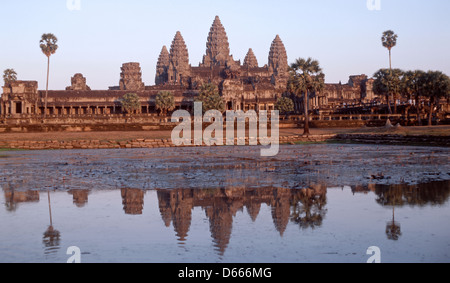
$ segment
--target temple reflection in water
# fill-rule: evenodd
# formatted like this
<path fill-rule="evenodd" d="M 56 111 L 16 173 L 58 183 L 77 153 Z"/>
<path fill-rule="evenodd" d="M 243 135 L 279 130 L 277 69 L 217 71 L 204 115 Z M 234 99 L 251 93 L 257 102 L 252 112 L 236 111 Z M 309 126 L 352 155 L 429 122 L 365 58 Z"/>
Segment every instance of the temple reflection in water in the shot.
<path fill-rule="evenodd" d="M 246 212 L 254 223 L 258 219 L 262 206 L 269 207 L 274 227 L 282 238 L 290 221 L 301 229 L 313 229 L 321 227 L 326 216 L 329 212 L 327 208 L 327 187 L 323 185 L 313 185 L 308 188 L 257 188 L 237 187 L 213 189 L 176 189 L 172 190 L 160 189 L 156 190 L 156 199 L 162 221 L 168 229 L 172 224 L 176 236 L 179 243 L 185 243 L 189 238 L 189 233 L 193 219 L 193 212 L 195 208 L 201 208 L 209 222 L 210 233 L 216 249 L 219 254 L 224 254 L 230 242 L 233 229 L 233 222 L 238 212 Z M 392 219 L 386 219 L 386 237 L 391 240 L 397 240 L 402 236 L 401 225 L 395 218 L 395 209 L 404 206 L 428 206 L 441 205 L 448 201 L 450 194 L 450 181 L 445 181 L 419 185 L 402 185 L 386 186 L 382 185 L 356 186 L 351 188 L 352 194 L 362 194 L 373 193 L 377 204 L 392 210 Z M 44 196 L 43 192 L 34 190 L 24 191 L 16 191 L 11 187 L 3 186 L 6 210 L 12 212 L 18 209 L 20 204 L 38 202 Z M 131 188 L 121 188 L 120 193 L 124 213 L 128 215 L 142 215 L 144 210 L 144 201 L 146 190 Z M 44 244 L 50 251 L 59 245 L 61 234 L 53 226 L 52 222 L 50 193 L 48 193 L 50 224 L 44 234 L 43 240 Z M 87 206 L 90 190 L 67 190 L 68 194 L 72 195 L 74 205 L 81 209 Z"/>
<path fill-rule="evenodd" d="M 314 186 L 313 188 L 303 189 L 269 188 L 252 189 L 241 187 L 218 189 L 194 190 L 195 189 L 161 190 L 157 191 L 160 213 L 167 228 L 172 223 L 179 241 L 186 241 L 191 224 L 193 208 L 198 207 L 203 209 L 209 221 L 211 235 L 218 251 L 223 254 L 227 247 L 231 237 L 233 220 L 237 212 L 246 210 L 253 222 L 257 219 L 262 203 L 271 208 L 272 217 L 275 228 L 282 236 L 290 219 L 306 223 L 312 221 L 316 222 L 315 214 L 319 213 L 321 218 L 325 216 L 326 186 Z M 295 208 L 303 213 L 291 214 L 291 208 Z"/>

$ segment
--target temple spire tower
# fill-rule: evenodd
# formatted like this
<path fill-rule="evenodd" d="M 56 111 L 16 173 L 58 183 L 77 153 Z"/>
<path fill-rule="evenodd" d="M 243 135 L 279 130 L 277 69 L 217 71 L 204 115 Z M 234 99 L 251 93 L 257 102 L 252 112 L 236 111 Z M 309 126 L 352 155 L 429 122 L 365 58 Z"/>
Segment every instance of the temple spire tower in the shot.
<path fill-rule="evenodd" d="M 230 51 L 228 39 L 225 29 L 222 24 L 220 18 L 216 16 L 208 35 L 206 46 L 206 54 L 203 58 L 203 64 L 200 65 L 204 67 L 227 66 L 233 65 L 236 63 L 230 55 Z"/>
<path fill-rule="evenodd" d="M 163 46 L 163 47 L 159 56 L 156 69 L 156 73 L 155 84 L 157 85 L 161 85 L 167 82 L 168 80 L 168 71 L 170 64 L 170 56 L 166 46 Z"/>
<path fill-rule="evenodd" d="M 190 77 L 191 71 L 191 67 L 189 63 L 189 56 L 187 47 L 181 34 L 178 30 L 171 45 L 169 57 L 168 79 L 170 83 L 174 84 L 178 84 L 182 85 L 187 83 L 188 78 Z"/>
<path fill-rule="evenodd" d="M 284 45 L 279 35 L 276 36 L 271 45 L 269 54 L 268 63 L 269 72 L 272 73 L 272 79 L 287 79 L 288 75 L 289 66 L 288 62 L 287 53 Z"/>
<path fill-rule="evenodd" d="M 244 60 L 243 66 L 247 68 L 258 68 L 258 62 L 256 57 L 252 49 L 253 48 L 250 48 Z"/>

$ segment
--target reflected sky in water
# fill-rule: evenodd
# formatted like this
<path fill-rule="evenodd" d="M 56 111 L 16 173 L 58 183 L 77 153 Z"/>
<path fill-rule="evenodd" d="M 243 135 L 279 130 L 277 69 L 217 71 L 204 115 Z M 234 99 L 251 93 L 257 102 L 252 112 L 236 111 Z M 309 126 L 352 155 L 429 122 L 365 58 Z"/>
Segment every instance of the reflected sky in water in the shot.
<path fill-rule="evenodd" d="M 66 255 L 67 247 L 78 246 L 82 251 L 81 262 L 365 262 L 369 256 L 365 254 L 368 247 L 377 245 L 382 250 L 382 262 L 450 262 L 450 181 L 441 181 L 419 185 L 377 185 L 329 188 L 322 185 L 312 185 L 304 189 L 235 187 L 215 189 L 146 190 L 127 188 L 110 190 L 20 191 L 4 187 L 0 196 L 0 216 L 2 227 L 0 231 L 0 262 L 66 262 L 70 255 Z"/>
<path fill-rule="evenodd" d="M 261 158 L 259 147 L 230 147 L 112 150 L 24 151 L 3 152 L 0 156 L 0 262 L 66 262 L 70 256 L 65 253 L 70 246 L 80 247 L 82 262 L 250 262 L 366 262 L 369 257 L 366 252 L 370 246 L 379 246 L 382 262 L 450 262 L 450 207 L 449 202 L 450 148 L 360 145 L 300 145 L 280 147 L 280 153 L 275 157 Z"/>

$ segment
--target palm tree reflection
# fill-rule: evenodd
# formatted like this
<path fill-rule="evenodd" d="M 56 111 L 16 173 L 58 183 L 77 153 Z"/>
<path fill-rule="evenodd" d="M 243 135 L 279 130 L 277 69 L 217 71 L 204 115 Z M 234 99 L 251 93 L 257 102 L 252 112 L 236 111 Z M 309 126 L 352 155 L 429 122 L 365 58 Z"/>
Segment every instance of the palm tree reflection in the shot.
<path fill-rule="evenodd" d="M 54 229 L 52 221 L 52 215 L 51 204 L 50 191 L 48 191 L 48 203 L 49 209 L 50 225 L 44 233 L 43 242 L 45 249 L 45 254 L 47 255 L 56 253 L 59 250 L 60 246 L 60 233 L 58 230 Z"/>
<path fill-rule="evenodd" d="M 316 187 L 303 189 L 298 191 L 294 194 L 292 198 L 293 204 L 291 218 L 292 221 L 297 224 L 303 229 L 307 229 L 309 228 L 313 229 L 321 226 L 324 219 L 327 211 L 325 208 L 327 201 L 326 195 L 327 191 L 326 187 L 318 186 L 314 186 Z"/>
<path fill-rule="evenodd" d="M 401 228 L 400 224 L 395 222 L 394 217 L 394 207 L 393 210 L 393 220 L 388 222 L 386 225 L 386 234 L 388 239 L 391 240 L 397 241 L 402 234 L 401 232 Z"/>

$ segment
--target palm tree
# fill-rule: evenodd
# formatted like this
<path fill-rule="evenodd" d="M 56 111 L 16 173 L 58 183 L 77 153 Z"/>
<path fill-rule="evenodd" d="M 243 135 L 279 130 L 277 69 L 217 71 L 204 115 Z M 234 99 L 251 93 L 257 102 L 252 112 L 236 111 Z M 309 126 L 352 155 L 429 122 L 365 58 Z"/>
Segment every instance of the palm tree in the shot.
<path fill-rule="evenodd" d="M 424 95 L 429 98 L 429 110 L 428 125 L 431 126 L 432 124 L 432 119 L 434 107 L 438 105 L 441 98 L 448 98 L 450 95 L 450 78 L 446 75 L 439 71 L 430 71 L 425 74 L 424 84 L 423 87 Z"/>
<path fill-rule="evenodd" d="M 57 42 L 58 40 L 56 36 L 50 33 L 46 33 L 48 34 L 43 34 L 40 41 L 40 47 L 42 51 L 47 57 L 48 61 L 47 68 L 47 73 L 46 92 L 45 99 L 44 116 L 44 120 L 47 112 L 48 96 L 49 73 L 50 63 L 50 56 L 54 54 L 58 48 Z"/>
<path fill-rule="evenodd" d="M 210 110 L 217 110 L 221 112 L 221 113 L 225 112 L 225 104 L 223 98 L 220 94 L 217 86 L 211 83 L 206 83 L 201 86 L 198 97 L 196 99 L 197 102 L 202 102 L 203 113 L 205 113 Z"/>
<path fill-rule="evenodd" d="M 401 81 L 401 93 L 407 97 L 408 101 L 414 99 L 416 108 L 416 113 L 418 116 L 418 121 L 420 125 L 420 114 L 419 110 L 420 104 L 420 100 L 422 89 L 422 84 L 421 80 L 422 80 L 425 73 L 419 69 L 415 71 L 408 71 L 403 74 Z M 409 118 L 409 111 L 408 116 Z"/>
<path fill-rule="evenodd" d="M 390 69 L 392 69 L 391 52 L 392 48 L 396 46 L 397 42 L 398 35 L 397 35 L 391 30 L 387 30 L 389 31 L 385 31 L 382 36 L 382 45 L 389 50 L 389 57 Z"/>
<path fill-rule="evenodd" d="M 391 94 L 395 100 L 397 95 L 401 94 L 401 78 L 403 74 L 403 71 L 399 69 L 387 70 L 389 69 L 381 69 L 374 74 L 375 82 L 374 80 L 373 90 L 375 94 L 380 95 L 385 95 L 389 114 L 392 114 L 391 106 L 390 101 Z M 394 101 L 395 105 L 395 112 L 397 112 L 396 102 Z"/>
<path fill-rule="evenodd" d="M 141 109 L 141 105 L 140 98 L 136 93 L 127 93 L 129 94 L 125 94 L 120 100 L 123 110 L 127 112 L 128 114 L 132 114 L 136 111 L 138 111 Z"/>
<path fill-rule="evenodd" d="M 401 78 L 403 77 L 404 73 L 402 70 L 398 69 L 392 69 L 390 70 L 389 79 L 389 86 L 394 102 L 394 114 L 397 114 L 397 103 L 398 97 L 402 94 L 401 83 Z"/>
<path fill-rule="evenodd" d="M 17 74 L 14 69 L 5 69 L 4 72 L 3 76 L 4 84 L 5 87 L 10 85 L 10 83 L 16 81 L 17 79 Z"/>
<path fill-rule="evenodd" d="M 167 111 L 171 111 L 175 109 L 175 104 L 174 95 L 169 91 L 161 91 L 157 94 L 156 99 L 156 108 L 157 110 L 161 110 L 162 114 L 165 115 L 167 114 Z"/>
<path fill-rule="evenodd" d="M 310 135 L 309 124 L 309 108 L 308 106 L 309 96 L 314 93 L 319 92 L 323 89 L 325 84 L 324 79 L 324 75 L 320 66 L 319 62 L 310 58 L 307 59 L 299 58 L 291 65 L 290 70 L 290 77 L 288 81 L 287 87 L 288 91 L 294 94 L 298 97 L 303 97 L 304 113 L 305 117 L 304 130 L 304 135 Z"/>
<path fill-rule="evenodd" d="M 391 58 L 392 48 L 396 46 L 398 37 L 392 30 L 388 30 L 384 32 L 381 39 L 383 47 L 387 48 L 389 52 L 389 70 L 392 71 L 392 62 Z M 388 96 L 387 97 L 388 101 L 387 102 L 388 104 L 389 114 L 392 114 L 392 112 L 389 101 Z M 394 100 L 394 102 L 396 106 L 396 102 Z"/>

